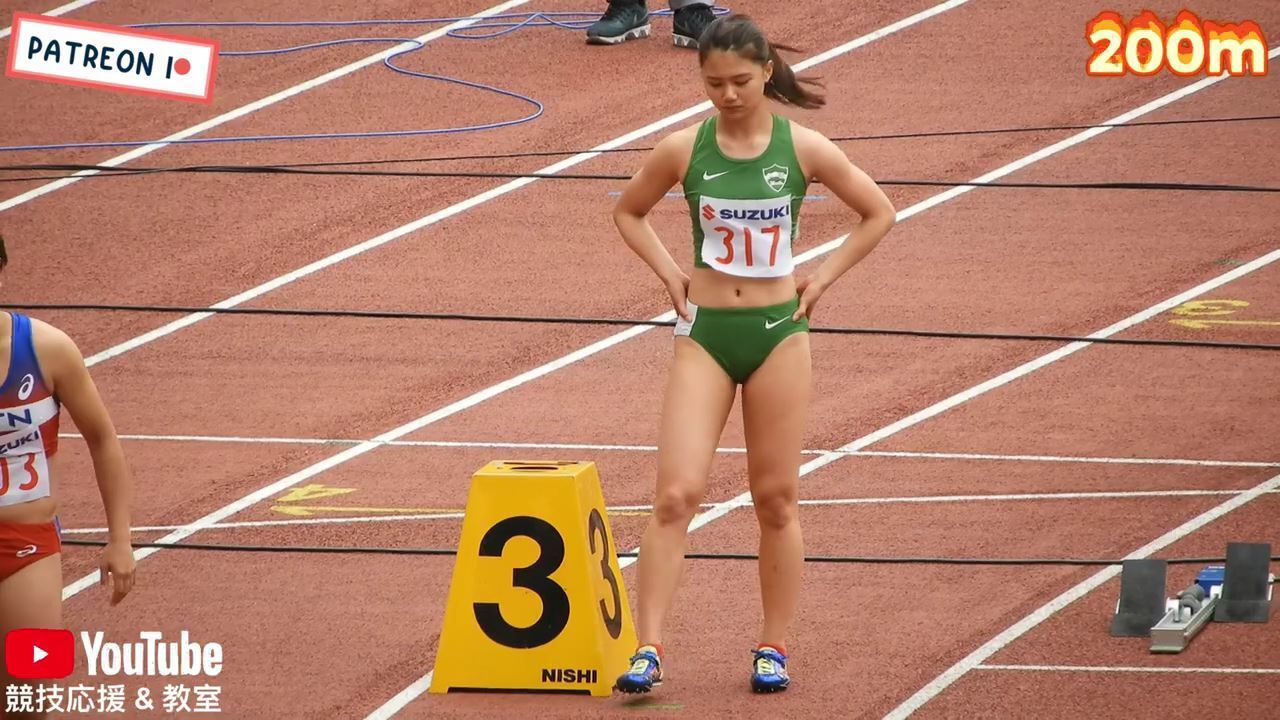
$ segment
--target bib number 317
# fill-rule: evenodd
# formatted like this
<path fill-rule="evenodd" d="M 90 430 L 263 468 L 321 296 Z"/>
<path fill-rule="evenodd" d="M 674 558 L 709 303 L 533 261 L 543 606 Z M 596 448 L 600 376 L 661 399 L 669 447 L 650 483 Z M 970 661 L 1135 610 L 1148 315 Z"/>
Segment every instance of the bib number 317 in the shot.
<path fill-rule="evenodd" d="M 474 614 L 479 627 L 493 641 L 506 647 L 526 649 L 542 646 L 552 641 L 562 633 L 568 624 L 570 615 L 570 599 L 564 588 L 551 577 L 561 566 L 565 558 L 565 540 L 559 531 L 546 520 L 530 516 L 515 516 L 503 520 L 492 526 L 480 541 L 479 553 L 480 557 L 501 557 L 508 541 L 518 537 L 527 537 L 538 545 L 538 556 L 532 564 L 512 570 L 512 587 L 532 591 L 539 599 L 542 608 L 539 617 L 528 627 L 516 627 L 503 618 L 498 602 L 474 602 Z M 609 561 L 608 539 L 603 519 L 598 510 L 593 508 L 588 521 L 588 545 L 593 557 L 598 549 L 602 556 L 599 567 L 602 578 L 610 585 L 612 598 L 600 600 L 599 607 L 602 620 L 611 637 L 618 639 L 622 625 L 620 587 Z"/>
<path fill-rule="evenodd" d="M 765 200 L 748 201 L 704 197 L 698 219 L 702 233 L 701 260 L 707 265 L 727 274 L 746 277 L 777 277 L 792 272 L 791 244 L 794 224 L 791 214 L 791 202 L 788 196 Z"/>
<path fill-rule="evenodd" d="M 734 265 L 736 251 L 740 253 L 745 267 L 751 268 L 756 265 L 757 252 L 750 227 L 742 227 L 740 234 L 731 228 L 720 225 L 712 229 L 719 234 L 723 246 L 724 254 L 714 258 L 715 262 L 724 265 Z M 777 253 L 782 233 L 780 224 L 761 228 L 761 233 L 768 244 L 768 267 L 775 267 L 777 263 Z"/>

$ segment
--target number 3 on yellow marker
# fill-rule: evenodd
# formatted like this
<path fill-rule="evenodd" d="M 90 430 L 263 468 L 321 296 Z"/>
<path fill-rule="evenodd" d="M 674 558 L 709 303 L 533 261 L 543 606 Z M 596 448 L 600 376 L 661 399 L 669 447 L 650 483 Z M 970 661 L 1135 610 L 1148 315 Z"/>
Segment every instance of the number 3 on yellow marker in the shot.
<path fill-rule="evenodd" d="M 607 529 L 600 509 L 592 507 L 588 521 L 590 550 L 593 555 L 596 551 L 596 537 L 599 536 L 601 545 L 600 569 L 601 575 L 609 585 L 613 603 L 607 606 L 604 599 L 599 600 L 600 608 L 605 627 L 612 639 L 617 640 L 620 636 L 622 625 L 622 594 L 618 577 L 611 562 L 616 562 L 616 558 L 610 547 Z M 614 608 L 611 612 L 608 607 Z"/>
<path fill-rule="evenodd" d="M 610 695 L 614 679 L 626 669 L 627 658 L 635 645 L 635 635 L 594 463 L 493 462 L 473 475 L 430 689 L 433 694 L 457 690 L 536 690 Z"/>
<path fill-rule="evenodd" d="M 541 603 L 541 613 L 533 623 L 526 627 L 515 627 L 503 617 L 499 602 L 477 602 L 473 604 L 476 621 L 481 630 L 493 641 L 509 648 L 535 648 L 546 644 L 558 636 L 568 624 L 570 613 L 570 601 L 564 588 L 551 579 L 550 575 L 560 568 L 565 556 L 565 543 L 556 528 L 546 521 L 536 517 L 518 516 L 505 519 L 492 526 L 481 540 L 479 551 L 480 557 L 502 557 L 508 541 L 519 536 L 530 538 L 537 543 L 539 553 L 532 565 L 512 570 L 511 587 L 525 589 L 535 594 Z"/>

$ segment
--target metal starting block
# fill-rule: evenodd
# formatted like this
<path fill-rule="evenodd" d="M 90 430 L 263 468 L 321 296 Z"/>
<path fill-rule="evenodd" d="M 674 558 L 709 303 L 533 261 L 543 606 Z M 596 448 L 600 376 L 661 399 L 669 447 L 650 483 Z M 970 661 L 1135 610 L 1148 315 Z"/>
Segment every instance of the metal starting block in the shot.
<path fill-rule="evenodd" d="M 1264 543 L 1228 543 L 1226 564 L 1206 566 L 1198 575 L 1195 582 L 1170 599 L 1164 597 L 1166 560 L 1126 560 L 1122 566 L 1121 593 L 1111 625 L 1111 636 L 1151 636 L 1151 653 L 1180 653 L 1209 622 L 1241 622 L 1264 623 L 1269 619 L 1274 574 L 1268 573 L 1272 546 Z"/>
<path fill-rule="evenodd" d="M 1213 593 L 1206 601 L 1204 588 L 1196 582 L 1178 594 L 1177 598 L 1172 601 L 1173 607 L 1167 611 L 1163 618 L 1150 629 L 1151 645 L 1151 653 L 1177 653 L 1182 651 L 1213 617 L 1219 602 L 1218 585 L 1213 588 Z"/>

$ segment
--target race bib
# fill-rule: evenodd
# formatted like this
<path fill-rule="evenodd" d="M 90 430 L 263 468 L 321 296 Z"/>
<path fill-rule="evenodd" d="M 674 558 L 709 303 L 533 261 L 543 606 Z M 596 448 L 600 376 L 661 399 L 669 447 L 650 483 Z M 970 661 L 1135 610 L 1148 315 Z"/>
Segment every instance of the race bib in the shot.
<path fill-rule="evenodd" d="M 788 275 L 793 270 L 791 197 L 789 195 L 765 200 L 730 200 L 703 196 L 699 216 L 703 236 L 701 260 L 709 266 L 731 275 L 746 277 L 776 277 Z"/>
<path fill-rule="evenodd" d="M 46 398 L 37 402 L 0 411 L 0 462 L 0 506 L 14 505 L 49 496 L 51 491 L 49 465 L 46 453 L 46 439 L 40 426 L 58 411 L 52 398 Z"/>
<path fill-rule="evenodd" d="M 31 453 L 19 456 L 0 456 L 0 506 L 16 505 L 45 497 L 50 494 L 49 471 L 46 457 L 42 454 Z"/>

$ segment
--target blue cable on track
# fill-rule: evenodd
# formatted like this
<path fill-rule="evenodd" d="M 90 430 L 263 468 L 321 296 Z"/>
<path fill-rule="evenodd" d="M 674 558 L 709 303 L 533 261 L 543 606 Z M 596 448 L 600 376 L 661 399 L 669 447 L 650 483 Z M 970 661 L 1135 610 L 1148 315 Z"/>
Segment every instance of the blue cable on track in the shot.
<path fill-rule="evenodd" d="M 423 136 L 485 131 L 532 122 L 544 113 L 544 105 L 535 99 L 516 92 L 453 77 L 410 70 L 396 65 L 391 61 L 421 50 L 426 43 L 413 38 L 377 37 L 359 37 L 326 41 L 283 48 L 242 51 L 221 51 L 219 57 L 248 57 L 278 55 L 340 45 L 368 43 L 408 43 L 413 45 L 383 58 L 383 65 L 394 72 L 412 77 L 459 85 L 519 100 L 535 108 L 529 115 L 516 119 L 458 127 L 389 131 L 340 132 L 286 135 L 264 135 L 179 139 L 173 140 L 111 141 L 9 146 L 0 146 L 0 152 L 9 152 L 143 146 L 154 144 L 199 144 L 265 141 L 290 141 Z M 490 15 L 481 22 L 447 31 L 446 36 L 466 40 L 485 40 L 500 37 L 530 27 L 555 27 L 571 30 L 584 30 L 601 17 L 599 13 L 577 12 L 536 12 Z M 348 27 L 382 25 L 414 25 L 447 24 L 474 19 L 469 17 L 393 20 L 301 21 L 231 21 L 143 23 L 126 26 L 133 28 L 323 27 Z M 656 10 L 650 16 L 673 15 L 671 10 Z M 717 7 L 712 10 L 719 16 L 730 12 L 729 8 Z"/>

